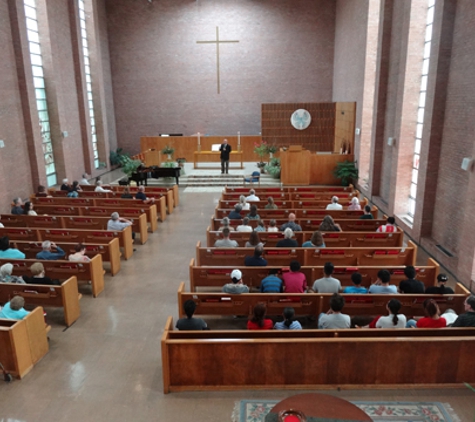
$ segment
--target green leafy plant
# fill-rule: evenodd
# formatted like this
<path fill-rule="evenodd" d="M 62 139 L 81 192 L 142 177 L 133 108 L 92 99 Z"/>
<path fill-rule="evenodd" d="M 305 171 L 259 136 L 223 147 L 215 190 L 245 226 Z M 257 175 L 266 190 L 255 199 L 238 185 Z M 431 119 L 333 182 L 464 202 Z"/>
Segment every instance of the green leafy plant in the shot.
<path fill-rule="evenodd" d="M 116 151 L 110 151 L 109 159 L 112 166 L 118 165 L 119 166 L 123 166 L 127 160 L 131 156 L 127 153 L 125 151 L 124 153 L 122 148 L 117 148 Z"/>
<path fill-rule="evenodd" d="M 166 145 L 162 150 L 162 152 L 163 154 L 172 155 L 175 151 L 176 150 L 169 145 Z"/>
<path fill-rule="evenodd" d="M 122 166 L 122 171 L 129 177 L 133 176 L 132 175 L 142 163 L 140 160 L 132 160 L 129 156 L 128 159 L 124 161 L 124 163 Z"/>
<path fill-rule="evenodd" d="M 356 162 L 352 162 L 347 160 L 346 161 L 338 163 L 337 164 L 334 171 L 335 178 L 341 179 L 341 183 L 343 186 L 347 186 L 354 180 L 358 180 L 358 169 L 356 166 Z"/>
<path fill-rule="evenodd" d="M 254 150 L 253 150 L 260 158 L 262 163 L 262 158 L 268 154 L 268 144 L 264 141 L 259 142 L 261 143 L 255 142 L 254 145 Z"/>
<path fill-rule="evenodd" d="M 278 151 L 278 147 L 274 144 L 270 145 L 268 143 L 267 148 L 267 153 L 270 154 L 272 153 L 273 154 Z"/>
<path fill-rule="evenodd" d="M 269 164 L 265 166 L 265 170 L 268 172 L 270 176 L 276 179 L 279 179 L 281 174 L 281 166 L 280 159 L 278 158 L 272 158 L 269 163 Z"/>

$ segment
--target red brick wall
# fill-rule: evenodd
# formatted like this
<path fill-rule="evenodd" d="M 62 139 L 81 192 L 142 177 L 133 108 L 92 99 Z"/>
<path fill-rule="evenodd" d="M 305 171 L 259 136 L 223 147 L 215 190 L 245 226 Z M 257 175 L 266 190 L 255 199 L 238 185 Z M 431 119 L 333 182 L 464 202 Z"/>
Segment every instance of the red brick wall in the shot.
<path fill-rule="evenodd" d="M 106 0 L 114 98 L 119 146 L 134 152 L 138 151 L 140 136 L 171 132 L 188 135 L 198 132 L 214 135 L 232 134 L 240 131 L 242 135 L 260 133 L 260 108 L 262 103 L 281 102 L 324 102 L 332 100 L 333 53 L 335 29 L 335 2 L 331 0 L 317 0 L 313 1 L 293 0 L 246 2 L 235 0 L 200 1 L 170 0 L 155 1 L 151 4 L 145 1 Z M 217 95 L 216 78 L 216 50 L 214 45 L 195 44 L 197 40 L 215 39 L 216 25 L 220 27 L 220 39 L 240 41 L 236 44 L 220 45 L 221 94 Z"/>

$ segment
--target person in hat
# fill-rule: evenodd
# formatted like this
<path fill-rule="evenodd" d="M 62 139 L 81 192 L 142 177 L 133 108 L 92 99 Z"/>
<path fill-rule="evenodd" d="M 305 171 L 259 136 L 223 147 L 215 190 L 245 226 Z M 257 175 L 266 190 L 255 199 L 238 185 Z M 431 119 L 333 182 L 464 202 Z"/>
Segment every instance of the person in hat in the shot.
<path fill-rule="evenodd" d="M 234 269 L 231 274 L 231 278 L 232 282 L 228 283 L 223 286 L 222 291 L 224 293 L 234 294 L 249 293 L 249 287 L 243 284 L 242 277 L 242 273 L 239 269 Z"/>
<path fill-rule="evenodd" d="M 425 293 L 428 294 L 454 294 L 454 290 L 451 288 L 446 286 L 446 282 L 448 281 L 448 278 L 446 274 L 439 274 L 437 277 L 437 281 L 438 285 L 436 286 L 431 286 L 426 288 Z"/>

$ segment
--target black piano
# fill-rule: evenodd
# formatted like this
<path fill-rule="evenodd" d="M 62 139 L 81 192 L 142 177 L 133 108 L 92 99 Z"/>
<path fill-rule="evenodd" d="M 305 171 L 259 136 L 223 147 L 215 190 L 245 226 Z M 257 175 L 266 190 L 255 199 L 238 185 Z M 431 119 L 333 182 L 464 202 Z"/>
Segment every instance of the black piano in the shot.
<path fill-rule="evenodd" d="M 152 178 L 157 179 L 161 177 L 175 177 L 177 186 L 179 184 L 179 180 L 181 168 L 179 167 L 172 168 L 168 167 L 156 167 L 158 166 L 146 167 L 143 166 L 136 169 L 138 170 L 132 174 L 128 181 L 130 184 L 130 181 L 135 181 L 139 185 L 143 184 L 147 187 L 147 179 Z"/>

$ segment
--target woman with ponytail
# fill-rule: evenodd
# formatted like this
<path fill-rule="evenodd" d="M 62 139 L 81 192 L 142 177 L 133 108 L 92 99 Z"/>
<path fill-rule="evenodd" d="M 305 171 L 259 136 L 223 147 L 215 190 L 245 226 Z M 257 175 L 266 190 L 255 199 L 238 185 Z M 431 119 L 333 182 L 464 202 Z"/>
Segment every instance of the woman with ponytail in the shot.
<path fill-rule="evenodd" d="M 379 318 L 376 324 L 376 328 L 405 328 L 406 324 L 406 316 L 398 313 L 401 308 L 401 302 L 396 299 L 392 299 L 387 303 L 386 308 L 388 311 L 389 315 L 384 317 Z"/>
<path fill-rule="evenodd" d="M 273 328 L 273 324 L 271 319 L 265 318 L 266 314 L 266 305 L 259 303 L 254 307 L 253 314 L 252 318 L 248 321 L 247 326 L 247 330 L 265 330 Z"/>
<path fill-rule="evenodd" d="M 283 322 L 277 322 L 274 326 L 275 329 L 282 330 L 298 330 L 302 329 L 302 328 L 301 324 L 297 321 L 294 320 L 295 311 L 294 308 L 290 307 L 286 307 L 284 310 L 283 314 L 284 320 Z"/>

